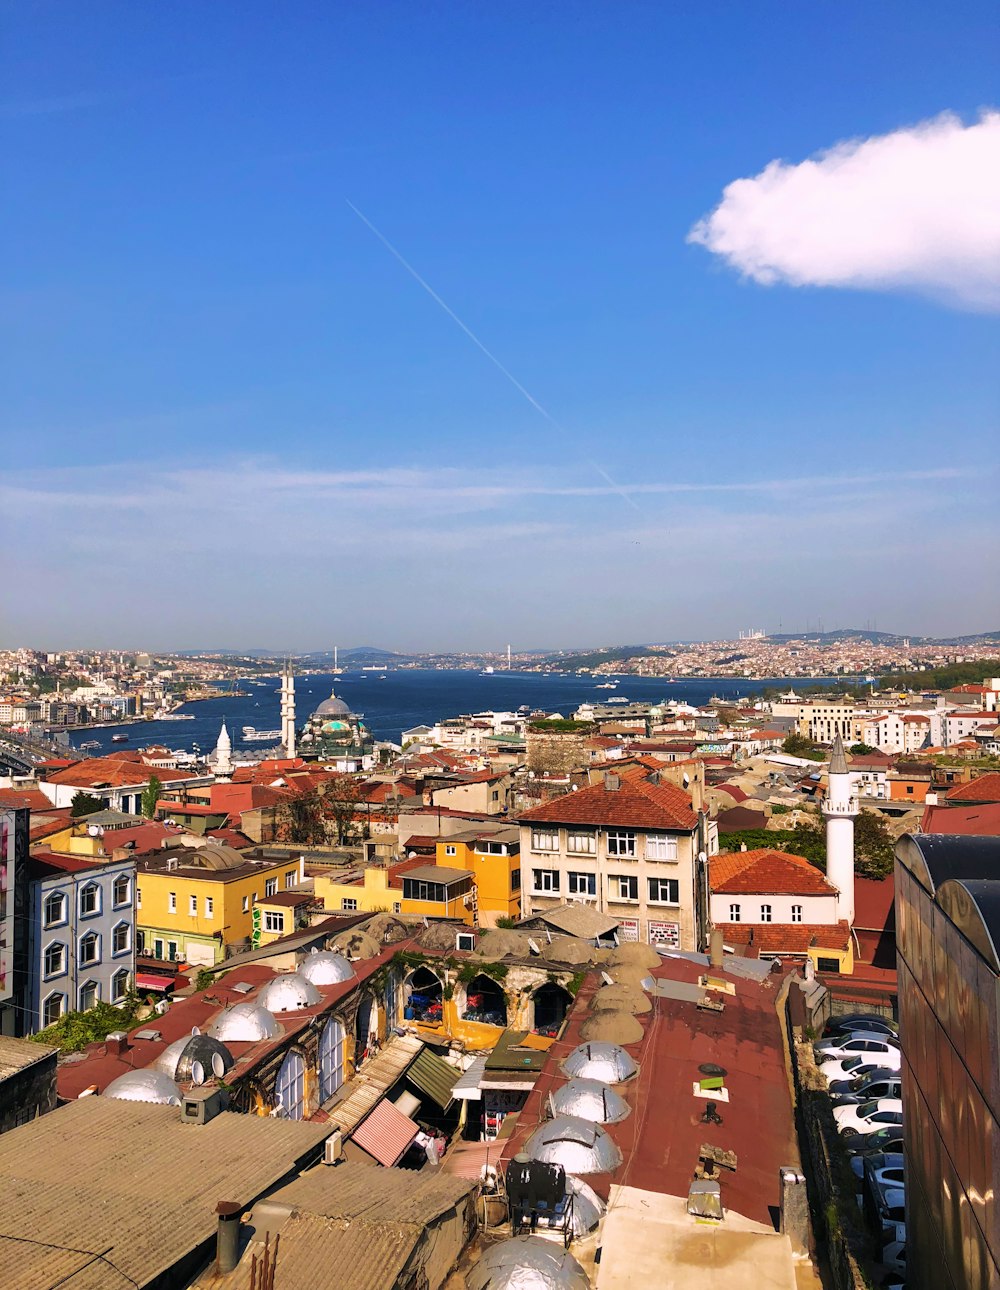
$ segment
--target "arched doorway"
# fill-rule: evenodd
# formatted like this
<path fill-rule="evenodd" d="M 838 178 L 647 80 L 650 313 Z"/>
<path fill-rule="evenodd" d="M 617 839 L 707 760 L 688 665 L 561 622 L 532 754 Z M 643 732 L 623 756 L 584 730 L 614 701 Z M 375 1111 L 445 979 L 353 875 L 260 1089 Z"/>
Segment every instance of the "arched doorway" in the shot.
<path fill-rule="evenodd" d="M 466 993 L 466 1002 L 463 1016 L 467 1020 L 505 1028 L 507 1024 L 506 999 L 502 987 L 490 977 L 480 973 L 469 982 Z"/>
<path fill-rule="evenodd" d="M 320 1101 L 324 1102 L 333 1096 L 344 1081 L 344 1060 L 345 1030 L 340 1021 L 332 1017 L 327 1023 L 321 1035 L 318 1058 L 319 1071 Z"/>
<path fill-rule="evenodd" d="M 357 1068 L 365 1060 L 373 1046 L 377 1044 L 377 1005 L 371 994 L 367 994 L 360 1000 L 355 1025 L 355 1049 L 354 1063 Z"/>
<path fill-rule="evenodd" d="M 561 1027 L 573 1003 L 573 997 L 564 987 L 552 982 L 547 982 L 536 990 L 532 998 L 533 1010 L 532 1029 L 535 1033 L 547 1036 L 555 1036 Z"/>
<path fill-rule="evenodd" d="M 442 1022 L 443 1006 L 443 988 L 441 980 L 425 966 L 418 966 L 404 981 L 404 1017 L 408 1020 L 414 1020 L 431 1024 L 436 1024 Z"/>
<path fill-rule="evenodd" d="M 286 1118 L 300 1120 L 304 1117 L 305 1079 L 305 1062 L 301 1054 L 291 1050 L 286 1056 L 278 1072 L 274 1089 L 275 1102 L 282 1107 Z"/>

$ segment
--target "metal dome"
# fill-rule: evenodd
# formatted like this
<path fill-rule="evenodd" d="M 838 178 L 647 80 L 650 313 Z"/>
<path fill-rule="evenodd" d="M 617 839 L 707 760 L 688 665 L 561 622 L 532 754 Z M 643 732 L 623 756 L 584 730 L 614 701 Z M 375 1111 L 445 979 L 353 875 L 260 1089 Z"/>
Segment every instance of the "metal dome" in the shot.
<path fill-rule="evenodd" d="M 345 701 L 337 697 L 335 693 L 331 693 L 329 698 L 321 702 L 315 710 L 314 716 L 321 717 L 335 717 L 351 715 L 351 709 Z"/>
<path fill-rule="evenodd" d="M 621 1083 L 635 1075 L 638 1068 L 634 1058 L 619 1045 L 602 1041 L 594 1041 L 580 1045 L 572 1051 L 562 1064 L 563 1071 L 571 1077 L 579 1077 L 597 1080 L 609 1084 Z"/>
<path fill-rule="evenodd" d="M 315 1004 L 321 1001 L 321 997 L 315 986 L 297 971 L 279 975 L 266 984 L 259 992 L 257 1001 L 260 1006 L 275 1014 L 282 1012 L 296 1011 Z"/>
<path fill-rule="evenodd" d="M 235 1065 L 235 1059 L 227 1047 L 217 1038 L 194 1029 L 190 1035 L 185 1036 L 169 1045 L 152 1066 L 178 1082 L 201 1084 L 213 1076 L 220 1079 Z"/>
<path fill-rule="evenodd" d="M 252 1002 L 245 1002 L 225 1010 L 218 1015 L 209 1028 L 209 1033 L 212 1037 L 229 1042 L 251 1042 L 278 1037 L 280 1028 L 272 1013 Z"/>
<path fill-rule="evenodd" d="M 570 1080 L 564 1085 L 551 1093 L 550 1102 L 554 1116 L 569 1115 L 600 1124 L 615 1123 L 626 1118 L 631 1112 L 631 1108 L 624 1098 L 605 1083 L 594 1079 L 577 1077 Z"/>
<path fill-rule="evenodd" d="M 501 1241 L 484 1252 L 466 1278 L 467 1290 L 589 1290 L 590 1280 L 577 1260 L 559 1245 L 537 1236 L 525 1236 Z"/>
<path fill-rule="evenodd" d="M 607 1205 L 586 1182 L 572 1175 L 566 1175 L 567 1190 L 572 1192 L 574 1198 L 572 1216 L 572 1232 L 574 1238 L 582 1238 L 596 1227 L 606 1212 Z"/>
<path fill-rule="evenodd" d="M 593 1122 L 572 1115 L 560 1115 L 540 1126 L 530 1137 L 523 1148 L 530 1158 L 553 1164 L 561 1164 L 567 1173 L 582 1174 L 611 1172 L 622 1162 L 622 1155 L 615 1143 L 605 1131 Z"/>
<path fill-rule="evenodd" d="M 112 1099 L 180 1106 L 181 1101 L 180 1090 L 175 1082 L 162 1071 L 151 1068 L 130 1070 L 111 1082 L 101 1095 Z"/>
<path fill-rule="evenodd" d="M 356 975 L 347 958 L 337 952 L 313 950 L 305 959 L 298 969 L 299 974 L 314 985 L 321 986 L 334 985 L 354 979 Z"/>

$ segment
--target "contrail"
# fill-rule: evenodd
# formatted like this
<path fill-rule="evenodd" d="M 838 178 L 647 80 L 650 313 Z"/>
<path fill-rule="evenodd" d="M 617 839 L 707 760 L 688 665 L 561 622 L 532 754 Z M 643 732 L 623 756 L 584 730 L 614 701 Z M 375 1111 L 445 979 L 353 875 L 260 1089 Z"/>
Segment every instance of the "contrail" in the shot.
<path fill-rule="evenodd" d="M 345 199 L 348 206 L 425 291 L 540 415 L 568 442 L 572 444 L 572 436 L 516 378 L 430 285 L 362 211 L 349 200 Z M 624 487 L 616 482 L 601 465 L 588 457 L 585 462 L 619 495 L 635 510 L 641 514 L 641 509 Z"/>

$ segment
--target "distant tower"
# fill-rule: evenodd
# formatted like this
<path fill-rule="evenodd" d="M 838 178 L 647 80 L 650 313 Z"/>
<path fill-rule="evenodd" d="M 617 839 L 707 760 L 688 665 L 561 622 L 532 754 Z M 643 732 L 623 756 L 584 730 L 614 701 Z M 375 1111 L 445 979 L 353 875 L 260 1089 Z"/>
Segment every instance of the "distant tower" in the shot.
<path fill-rule="evenodd" d="M 294 758 L 296 754 L 295 699 L 294 678 L 290 663 L 286 664 L 281 676 L 280 698 L 281 738 L 285 757 Z"/>
<path fill-rule="evenodd" d="M 842 740 L 838 732 L 833 747 L 829 768 L 827 793 L 822 803 L 822 810 L 826 821 L 827 879 L 838 890 L 838 919 L 853 924 L 855 915 L 854 860 L 854 821 L 859 812 L 857 799 L 852 796 L 851 782 Z"/>
<path fill-rule="evenodd" d="M 233 769 L 231 740 L 224 719 L 214 752 L 211 759 L 212 768 L 217 777 L 231 776 Z"/>

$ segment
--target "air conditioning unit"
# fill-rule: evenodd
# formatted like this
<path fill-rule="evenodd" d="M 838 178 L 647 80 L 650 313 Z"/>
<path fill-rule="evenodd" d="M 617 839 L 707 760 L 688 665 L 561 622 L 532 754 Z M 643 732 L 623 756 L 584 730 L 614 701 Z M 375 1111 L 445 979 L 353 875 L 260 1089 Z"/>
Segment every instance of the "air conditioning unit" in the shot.
<path fill-rule="evenodd" d="M 337 1129 L 324 1141 L 324 1165 L 337 1165 L 343 1158 L 343 1136 L 341 1130 Z"/>
<path fill-rule="evenodd" d="M 475 933 L 469 932 L 459 932 L 456 936 L 456 949 L 464 951 L 473 951 L 476 946 L 476 937 Z"/>
<path fill-rule="evenodd" d="M 188 1092 L 182 1096 L 181 1107 L 181 1122 L 191 1124 L 206 1124 L 226 1108 L 227 1098 L 224 1089 L 214 1088 L 209 1090 Z"/>

